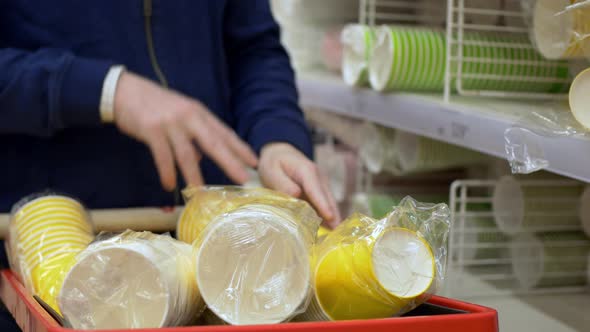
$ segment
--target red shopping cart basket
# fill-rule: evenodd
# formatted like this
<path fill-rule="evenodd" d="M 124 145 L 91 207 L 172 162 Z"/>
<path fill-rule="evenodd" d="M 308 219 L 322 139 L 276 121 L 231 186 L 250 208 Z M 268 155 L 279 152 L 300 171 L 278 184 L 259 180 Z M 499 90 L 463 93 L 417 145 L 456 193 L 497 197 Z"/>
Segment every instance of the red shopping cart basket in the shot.
<path fill-rule="evenodd" d="M 475 305 L 435 296 L 428 304 L 424 305 L 403 317 L 387 319 L 355 321 L 330 322 L 291 323 L 257 326 L 201 326 L 189 327 L 133 330 L 133 332 L 305 332 L 316 331 L 331 332 L 341 331 L 363 332 L 367 331 L 376 332 L 386 331 L 405 332 L 454 332 L 459 331 L 482 332 L 498 332 L 498 316 L 495 310 Z M 71 332 L 76 330 L 61 327 L 57 322 L 26 290 L 11 271 L 5 269 L 1 272 L 0 287 L 0 297 L 17 322 L 24 332 Z"/>

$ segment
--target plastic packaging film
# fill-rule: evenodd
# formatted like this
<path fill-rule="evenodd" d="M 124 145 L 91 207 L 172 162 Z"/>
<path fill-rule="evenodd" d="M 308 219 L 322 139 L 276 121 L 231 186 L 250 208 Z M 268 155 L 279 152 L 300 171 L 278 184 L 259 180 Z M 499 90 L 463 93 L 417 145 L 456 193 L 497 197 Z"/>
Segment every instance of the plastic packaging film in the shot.
<path fill-rule="evenodd" d="M 313 268 L 314 272 L 313 281 L 315 294 L 307 311 L 294 320 L 300 321 L 337 320 L 385 318 L 403 314 L 428 300 L 439 288 L 444 279 L 447 254 L 446 248 L 450 222 L 450 213 L 447 205 L 421 204 L 408 197 L 403 200 L 397 208 L 384 219 L 378 220 L 359 214 L 354 214 L 325 238 L 314 250 Z"/>
<path fill-rule="evenodd" d="M 368 67 L 374 40 L 374 30 L 369 26 L 357 24 L 349 24 L 343 29 L 341 35 L 341 42 L 343 47 L 342 66 L 342 73 L 344 82 L 348 85 L 353 86 L 365 86 L 369 84 Z"/>
<path fill-rule="evenodd" d="M 195 279 L 194 255 L 192 246 L 176 240 L 166 235 L 157 235 L 147 232 L 128 231 L 93 243 L 75 258 L 75 264 L 66 276 L 63 287 L 58 299 L 61 311 L 70 324 L 76 329 L 109 329 L 152 328 L 182 326 L 195 322 L 204 309 L 204 303 L 201 298 Z"/>
<path fill-rule="evenodd" d="M 197 265 L 196 278 L 207 306 L 215 315 L 232 325 L 269 324 L 286 321 L 307 308 L 310 291 L 310 249 L 316 238 L 321 220 L 308 203 L 267 189 L 248 189 L 236 187 L 189 188 L 184 193 L 187 204 L 177 228 L 177 235 L 181 240 L 193 244 L 197 251 Z"/>
<path fill-rule="evenodd" d="M 517 91 L 558 93 L 567 91 L 569 84 L 562 82 L 570 78 L 570 68 L 566 62 L 560 61 L 545 60 L 532 48 L 521 48 L 530 43 L 527 36 L 471 32 L 464 35 L 463 56 L 477 60 L 470 61 L 462 66 L 463 77 L 460 82 L 463 89 L 480 89 L 504 91 Z M 371 86 L 378 91 L 402 90 L 419 91 L 442 91 L 444 87 L 444 78 L 446 66 L 446 41 L 444 31 L 434 29 L 382 26 L 375 31 L 376 36 L 369 66 L 369 75 Z M 512 79 L 517 76 L 528 77 L 540 77 L 536 81 Z M 514 48 L 493 46 L 498 43 L 508 45 L 514 45 Z M 496 62 L 490 63 L 492 57 Z M 451 68 L 453 72 L 457 69 Z"/>
<path fill-rule="evenodd" d="M 536 47 L 543 56 L 549 59 L 571 59 L 582 58 L 589 55 L 588 38 L 590 31 L 590 9 L 587 5 L 589 1 L 575 0 L 527 0 L 523 6 L 528 11 L 527 15 L 531 18 L 532 22 L 531 29 L 531 39 Z"/>
<path fill-rule="evenodd" d="M 521 286 L 528 289 L 536 287 L 557 287 L 586 285 L 586 278 L 588 258 L 590 251 L 590 240 L 581 232 L 561 232 L 559 233 L 521 233 L 513 238 L 511 249 L 513 271 Z"/>
<path fill-rule="evenodd" d="M 48 192 L 28 196 L 13 206 L 9 228 L 9 232 L 6 247 L 11 269 L 19 275 L 26 288 L 33 294 L 38 296 L 55 310 L 59 312 L 57 298 L 62 288 L 64 277 L 74 263 L 74 257 L 84 249 L 94 238 L 93 226 L 90 222 L 85 209 L 76 199 Z"/>
<path fill-rule="evenodd" d="M 580 226 L 580 199 L 584 190 L 584 185 L 574 183 L 561 186 L 553 185 L 544 186 L 540 185 L 523 185 L 515 178 L 508 176 L 501 179 L 494 189 L 493 198 L 493 213 L 498 226 L 501 231 L 509 235 L 514 235 L 523 231 L 534 231 L 549 227 L 568 227 L 575 228 Z"/>

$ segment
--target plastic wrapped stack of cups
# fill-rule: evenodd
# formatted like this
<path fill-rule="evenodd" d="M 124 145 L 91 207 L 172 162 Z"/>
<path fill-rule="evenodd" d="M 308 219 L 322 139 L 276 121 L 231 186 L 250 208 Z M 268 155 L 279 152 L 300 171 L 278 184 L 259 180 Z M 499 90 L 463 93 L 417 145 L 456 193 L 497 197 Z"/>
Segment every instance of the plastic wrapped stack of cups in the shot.
<path fill-rule="evenodd" d="M 76 263 L 66 277 L 59 299 L 59 306 L 66 320 L 76 329 L 118 329 L 171 327 L 187 325 L 195 321 L 205 308 L 194 277 L 195 271 L 192 246 L 173 239 L 168 236 L 128 231 L 122 234 L 94 243 L 76 258 Z"/>
<path fill-rule="evenodd" d="M 344 27 L 341 34 L 342 52 L 342 76 L 345 83 L 351 86 L 365 86 L 369 84 L 368 68 L 374 41 L 374 30 L 367 26 L 359 24 L 351 24 Z"/>
<path fill-rule="evenodd" d="M 463 53 L 464 57 L 477 59 L 463 64 L 461 85 L 463 89 L 557 93 L 566 92 L 569 87 L 570 67 L 566 62 L 545 60 L 532 48 L 521 48 L 530 42 L 527 36 L 484 33 L 476 32 L 466 32 L 464 38 Z M 433 29 L 384 26 L 376 29 L 369 64 L 369 78 L 372 88 L 378 91 L 425 91 L 440 92 L 444 89 L 446 66 L 446 39 L 444 31 Z M 515 46 L 501 47 L 493 45 L 499 43 Z M 524 77 L 522 80 L 514 80 L 512 76 Z M 497 63 L 490 64 L 490 59 L 495 59 Z M 533 76 L 541 79 L 532 80 Z M 456 67 L 450 69 L 456 72 Z"/>
<path fill-rule="evenodd" d="M 578 230 L 581 225 L 580 220 L 580 199 L 584 190 L 584 185 L 573 181 L 566 181 L 562 185 L 554 180 L 546 180 L 523 182 L 511 176 L 507 176 L 500 179 L 495 187 L 492 199 L 493 203 L 493 214 L 499 229 L 507 235 L 513 235 L 522 232 Z"/>
<path fill-rule="evenodd" d="M 581 232 L 575 232 L 541 233 L 521 233 L 514 237 L 511 245 L 512 267 L 516 278 L 524 289 L 576 286 L 583 286 L 587 284 L 588 259 L 590 252 L 590 240 Z"/>
<path fill-rule="evenodd" d="M 470 150 L 424 137 L 397 130 L 393 149 L 397 152 L 400 170 L 405 174 L 417 173 L 442 170 L 481 164 L 485 164 L 490 158 L 483 154 Z"/>
<path fill-rule="evenodd" d="M 590 32 L 590 8 L 587 6 L 579 6 L 574 9 L 565 10 L 570 6 L 574 7 L 575 3 L 583 2 L 579 0 L 537 0 L 532 7 L 532 29 L 531 33 L 534 44 L 539 51 L 545 58 L 552 59 L 576 59 L 583 58 L 590 55 L 588 46 L 590 45 L 587 37 Z"/>
<path fill-rule="evenodd" d="M 185 192 L 187 205 L 179 221 L 177 233 L 179 239 L 193 244 L 196 249 L 196 279 L 209 310 L 227 324 L 238 325 L 269 324 L 287 321 L 306 308 L 310 292 L 310 249 L 315 240 L 321 220 L 307 203 L 266 189 L 247 189 L 235 187 L 191 188 Z"/>
<path fill-rule="evenodd" d="M 66 274 L 73 265 L 75 256 L 87 247 L 94 237 L 93 227 L 84 208 L 77 200 L 63 196 L 51 194 L 37 194 L 22 200 L 13 207 L 12 216 L 9 227 L 9 233 L 6 245 L 11 268 L 19 275 L 26 288 L 45 302 L 58 312 L 57 298 L 62 288 L 63 280 Z"/>
<path fill-rule="evenodd" d="M 582 217 L 587 204 L 583 195 L 584 185 L 573 181 L 563 180 L 556 182 L 555 178 L 546 180 L 522 182 L 512 177 L 503 177 L 496 185 L 493 196 L 493 213 L 499 229 L 506 234 L 511 235 L 510 251 L 513 272 L 520 285 L 526 289 L 538 287 L 556 287 L 581 286 L 586 284 L 587 259 L 590 252 L 590 239 L 580 230 Z"/>
<path fill-rule="evenodd" d="M 315 294 L 307 311 L 295 319 L 299 321 L 315 321 L 369 319 L 386 318 L 400 315 L 425 302 L 436 289 L 438 283 L 443 277 L 441 268 L 446 258 L 435 243 L 428 241 L 427 233 L 440 232 L 436 237 L 446 237 L 449 223 L 445 221 L 445 228 L 435 222 L 422 220 L 427 226 L 419 230 L 390 223 L 389 219 L 376 220 L 359 214 L 355 214 L 338 227 L 316 246 L 314 253 L 314 273 L 313 282 Z"/>

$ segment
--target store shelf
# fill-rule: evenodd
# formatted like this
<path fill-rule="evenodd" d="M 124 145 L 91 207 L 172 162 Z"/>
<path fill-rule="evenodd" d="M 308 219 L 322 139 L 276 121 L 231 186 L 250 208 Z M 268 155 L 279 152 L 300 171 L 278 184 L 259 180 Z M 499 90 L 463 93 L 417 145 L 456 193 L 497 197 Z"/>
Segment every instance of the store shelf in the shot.
<path fill-rule="evenodd" d="M 506 158 L 504 132 L 520 121 L 527 112 L 542 111 L 545 106 L 542 102 L 520 101 L 459 97 L 453 97 L 451 103 L 445 103 L 440 95 L 429 95 L 405 93 L 382 94 L 366 89 L 359 89 L 348 87 L 336 76 L 323 73 L 302 73 L 298 81 L 302 105 L 316 107 L 344 115 L 378 123 L 382 125 L 403 130 L 461 146 L 502 158 Z M 546 159 L 549 163 L 549 171 L 590 183 L 590 139 L 583 137 L 543 137 L 535 135 L 534 140 L 544 151 Z"/>
<path fill-rule="evenodd" d="M 522 296 L 510 295 L 459 298 L 461 300 L 474 303 L 496 309 L 499 314 L 500 331 L 508 331 L 565 332 L 586 331 L 590 330 L 590 318 L 587 314 L 587 309 L 590 305 L 590 292 L 581 292 L 583 293 L 571 294 L 531 295 Z M 480 280 L 475 276 L 464 275 L 464 289 L 478 292 L 486 288 L 494 288 L 489 284 Z M 443 292 L 443 296 L 449 296 Z"/>

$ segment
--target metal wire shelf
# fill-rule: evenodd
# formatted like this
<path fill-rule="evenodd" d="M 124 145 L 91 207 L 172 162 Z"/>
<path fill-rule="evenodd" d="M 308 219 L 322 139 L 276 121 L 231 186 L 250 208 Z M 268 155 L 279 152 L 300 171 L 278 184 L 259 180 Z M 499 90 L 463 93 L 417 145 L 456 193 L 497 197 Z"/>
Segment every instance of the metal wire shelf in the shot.
<path fill-rule="evenodd" d="M 581 202 L 577 193 L 583 186 L 581 182 L 565 180 L 527 180 L 518 182 L 523 191 L 536 191 L 542 193 L 527 204 L 560 206 L 560 211 L 551 212 L 546 207 L 539 211 L 526 212 L 523 218 L 534 218 L 544 221 L 534 227 L 530 227 L 515 234 L 508 235 L 501 229 L 498 217 L 498 207 L 494 205 L 494 192 L 501 182 L 494 180 L 460 180 L 453 183 L 450 190 L 450 203 L 453 225 L 450 238 L 447 292 L 449 296 L 466 298 L 480 296 L 495 296 L 519 294 L 559 294 L 585 291 L 587 287 L 588 259 L 590 252 L 589 240 L 581 232 L 581 223 L 563 225 L 559 223 L 565 218 L 571 219 L 580 217 L 577 207 Z M 549 240 L 542 249 L 536 243 L 526 241 L 522 239 L 543 234 Z M 484 287 L 466 287 L 470 279 L 476 279 L 483 282 Z M 529 273 L 536 274 L 536 284 L 530 283 Z M 559 197 L 550 191 L 570 193 Z M 565 206 L 574 207 L 568 211 L 561 209 Z M 539 250 L 544 250 L 541 258 L 537 255 Z M 526 254 L 522 258 L 523 248 Z M 549 267 L 558 267 L 552 271 Z M 524 268 L 526 273 L 522 271 L 519 267 Z"/>

